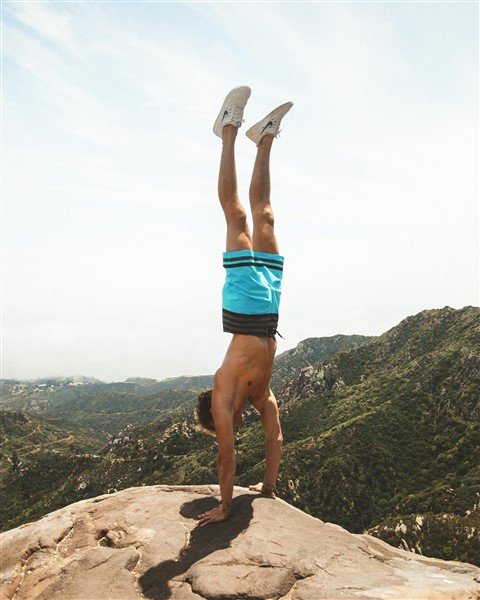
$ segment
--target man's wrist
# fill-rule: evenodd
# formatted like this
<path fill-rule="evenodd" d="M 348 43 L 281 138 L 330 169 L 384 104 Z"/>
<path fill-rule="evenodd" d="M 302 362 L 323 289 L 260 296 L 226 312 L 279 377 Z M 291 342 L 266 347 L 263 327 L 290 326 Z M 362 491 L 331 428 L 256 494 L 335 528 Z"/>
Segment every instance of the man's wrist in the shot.
<path fill-rule="evenodd" d="M 226 514 L 230 513 L 231 511 L 231 503 L 230 501 L 228 502 L 222 502 L 221 507 L 222 511 Z"/>
<path fill-rule="evenodd" d="M 264 491 L 270 493 L 275 491 L 275 484 L 269 484 L 264 481 L 262 483 L 262 491 Z"/>

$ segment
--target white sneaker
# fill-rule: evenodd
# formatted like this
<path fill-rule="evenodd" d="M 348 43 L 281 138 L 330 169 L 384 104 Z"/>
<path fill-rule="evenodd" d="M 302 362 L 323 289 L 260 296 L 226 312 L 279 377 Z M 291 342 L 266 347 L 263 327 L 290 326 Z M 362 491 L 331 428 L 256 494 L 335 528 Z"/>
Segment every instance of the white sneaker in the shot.
<path fill-rule="evenodd" d="M 279 132 L 279 127 L 282 119 L 288 111 L 292 108 L 293 104 L 292 102 L 288 102 L 281 105 L 275 109 L 260 121 L 251 127 L 245 134 L 258 146 L 262 138 L 267 134 L 271 134 L 276 137 Z"/>
<path fill-rule="evenodd" d="M 225 99 L 220 112 L 214 124 L 213 131 L 217 136 L 222 137 L 223 126 L 229 124 L 240 127 L 243 121 L 243 111 L 251 93 L 250 87 L 246 86 L 239 86 L 230 91 Z"/>

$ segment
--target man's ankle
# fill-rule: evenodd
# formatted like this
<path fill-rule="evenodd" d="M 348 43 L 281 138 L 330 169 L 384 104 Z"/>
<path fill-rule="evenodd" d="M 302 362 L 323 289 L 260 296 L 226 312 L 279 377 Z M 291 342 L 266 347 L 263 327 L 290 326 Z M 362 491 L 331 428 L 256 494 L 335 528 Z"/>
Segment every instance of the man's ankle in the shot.
<path fill-rule="evenodd" d="M 258 144 L 258 147 L 268 147 L 272 145 L 274 138 L 275 137 L 271 134 L 265 134 L 262 138 Z"/>
<path fill-rule="evenodd" d="M 238 127 L 235 127 L 237 126 L 230 124 L 228 124 L 223 126 L 222 133 L 222 139 L 228 139 L 235 138 L 238 132 Z"/>
<path fill-rule="evenodd" d="M 269 484 L 264 481 L 262 483 L 262 487 L 268 490 L 268 491 L 276 489 L 275 488 L 275 484 Z"/>

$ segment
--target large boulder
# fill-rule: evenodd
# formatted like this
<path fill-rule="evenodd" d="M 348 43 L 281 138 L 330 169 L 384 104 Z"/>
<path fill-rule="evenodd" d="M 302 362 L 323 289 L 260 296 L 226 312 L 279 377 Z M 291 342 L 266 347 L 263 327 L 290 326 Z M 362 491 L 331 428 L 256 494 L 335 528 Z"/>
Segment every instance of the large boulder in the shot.
<path fill-rule="evenodd" d="M 337 525 L 314 518 L 278 498 L 266 498 L 241 487 L 234 488 L 233 515 L 226 521 L 197 527 L 196 516 L 219 504 L 219 486 L 158 486 L 134 488 L 75 503 L 32 522 L 0 535 L 2 564 L 2 600 L 126 600 L 142 598 L 159 599 L 274 599 L 293 600 L 380 599 L 471 600 L 480 598 L 480 569 L 467 563 L 451 562 L 426 557 L 393 547 L 369 535 L 352 534 Z"/>

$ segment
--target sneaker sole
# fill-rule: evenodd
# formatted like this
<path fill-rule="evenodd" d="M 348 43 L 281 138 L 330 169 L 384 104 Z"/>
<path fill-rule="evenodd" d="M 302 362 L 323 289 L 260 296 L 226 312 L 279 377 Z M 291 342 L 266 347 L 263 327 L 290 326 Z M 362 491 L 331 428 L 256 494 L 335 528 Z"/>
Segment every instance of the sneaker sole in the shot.
<path fill-rule="evenodd" d="M 222 105 L 221 109 L 217 118 L 215 121 L 213 128 L 213 132 L 221 138 L 221 123 L 223 119 L 223 115 L 227 104 L 232 95 L 240 89 L 249 86 L 237 86 L 229 92 L 224 101 Z M 220 127 L 220 136 L 216 131 L 216 127 Z M 251 88 L 248 96 L 247 101 L 251 94 Z"/>
<path fill-rule="evenodd" d="M 281 105 L 272 111 L 258 122 L 251 127 L 246 131 L 246 136 L 253 140 L 251 136 L 261 129 L 261 125 L 266 121 L 271 119 L 280 113 L 284 112 L 282 119 L 288 112 L 292 108 L 293 104 L 292 102 L 288 102 Z M 288 110 L 284 111 L 284 110 L 288 105 Z"/>

